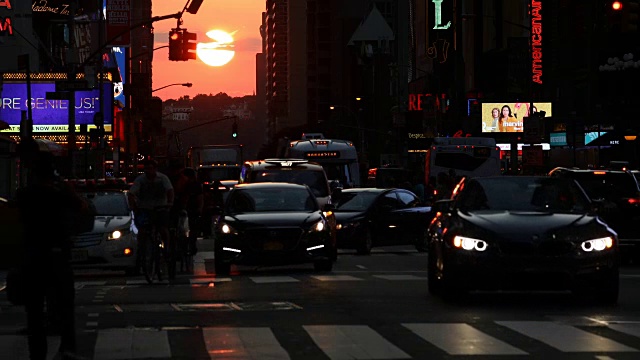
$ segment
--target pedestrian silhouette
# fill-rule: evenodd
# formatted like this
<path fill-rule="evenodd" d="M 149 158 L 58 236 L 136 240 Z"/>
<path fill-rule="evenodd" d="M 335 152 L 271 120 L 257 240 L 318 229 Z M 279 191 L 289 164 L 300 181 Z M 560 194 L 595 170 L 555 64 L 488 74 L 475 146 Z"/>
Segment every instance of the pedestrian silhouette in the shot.
<path fill-rule="evenodd" d="M 23 227 L 23 252 L 22 267 L 24 276 L 25 298 L 25 308 L 27 316 L 27 330 L 30 359 L 38 360 L 47 358 L 47 332 L 59 332 L 61 340 L 56 359 L 77 359 L 76 348 L 74 301 L 75 294 L 73 272 L 70 262 L 71 258 L 71 245 L 70 236 L 77 230 L 75 222 L 79 219 L 82 212 L 86 212 L 88 205 L 73 189 L 58 178 L 54 164 L 53 154 L 46 152 L 36 152 L 27 165 L 30 170 L 28 184 L 19 189 L 17 195 L 17 202 Z M 46 328 L 45 306 L 49 320 L 54 320 L 55 329 Z"/>

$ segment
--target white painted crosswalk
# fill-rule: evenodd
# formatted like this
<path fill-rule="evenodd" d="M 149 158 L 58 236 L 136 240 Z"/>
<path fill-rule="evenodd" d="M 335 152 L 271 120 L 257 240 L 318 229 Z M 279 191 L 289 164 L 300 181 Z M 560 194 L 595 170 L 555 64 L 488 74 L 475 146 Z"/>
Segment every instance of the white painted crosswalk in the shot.
<path fill-rule="evenodd" d="M 409 323 L 397 324 L 396 332 L 405 327 L 416 338 L 411 342 L 389 339 L 375 326 L 363 325 L 325 324 L 303 325 L 294 329 L 311 342 L 304 347 L 307 352 L 304 357 L 288 348 L 300 341 L 287 338 L 285 334 L 292 334 L 290 327 L 284 332 L 277 328 L 267 327 L 142 328 L 128 327 L 96 330 L 95 335 L 83 341 L 93 343 L 93 351 L 83 356 L 96 360 L 142 359 L 202 358 L 203 354 L 211 359 L 251 359 L 282 360 L 311 357 L 316 358 L 321 357 L 333 360 L 352 359 L 411 359 L 413 354 L 430 351 L 433 357 L 454 356 L 517 356 L 521 358 L 539 357 L 541 353 L 539 342 L 551 353 L 610 355 L 634 354 L 640 351 L 640 322 L 621 322 L 608 325 L 608 337 L 585 329 L 554 321 L 496 321 L 490 324 L 495 331 L 487 332 L 487 324 L 483 324 L 482 330 L 473 324 L 461 323 Z M 25 336 L 3 335 L 0 339 L 0 354 L 7 359 L 28 359 L 27 343 Z M 529 349 L 525 343 L 512 340 L 520 335 L 536 341 Z M 56 338 L 52 338 L 50 348 L 57 347 Z M 185 350 L 192 351 L 193 355 L 185 354 Z M 412 342 L 412 348 L 405 348 Z"/>

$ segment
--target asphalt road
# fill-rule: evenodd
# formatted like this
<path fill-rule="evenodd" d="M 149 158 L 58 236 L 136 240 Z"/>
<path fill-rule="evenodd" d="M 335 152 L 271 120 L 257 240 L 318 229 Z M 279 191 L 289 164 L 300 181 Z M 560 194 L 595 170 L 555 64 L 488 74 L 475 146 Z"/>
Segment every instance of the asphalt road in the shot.
<path fill-rule="evenodd" d="M 196 274 L 182 274 L 173 282 L 146 284 L 142 276 L 128 277 L 118 273 L 90 270 L 77 270 L 77 325 L 81 354 L 94 359 L 383 359 L 524 359 L 640 359 L 640 267 L 624 267 L 621 272 L 621 296 L 618 306 L 607 307 L 576 299 L 565 293 L 479 293 L 453 303 L 428 295 L 426 282 L 427 256 L 409 247 L 375 248 L 371 256 L 359 256 L 352 252 L 342 252 L 331 273 L 315 273 L 312 265 L 271 268 L 238 267 L 228 277 L 215 277 L 210 243 L 202 241 L 196 263 Z M 7 304 L 5 294 L 0 291 L 0 358 L 26 359 L 26 338 L 18 333 L 25 325 L 23 309 Z"/>

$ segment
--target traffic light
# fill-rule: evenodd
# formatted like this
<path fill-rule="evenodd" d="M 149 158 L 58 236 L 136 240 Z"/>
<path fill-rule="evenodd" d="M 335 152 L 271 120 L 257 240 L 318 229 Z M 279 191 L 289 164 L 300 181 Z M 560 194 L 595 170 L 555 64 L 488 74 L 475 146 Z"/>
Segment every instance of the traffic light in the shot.
<path fill-rule="evenodd" d="M 196 59 L 197 57 L 195 52 L 197 47 L 196 38 L 197 40 L 197 34 L 189 32 L 185 30 L 182 37 L 182 60 L 187 61 L 191 59 Z"/>
<path fill-rule="evenodd" d="M 183 34 L 181 29 L 172 29 L 169 33 L 169 61 L 182 61 L 183 54 L 182 53 Z"/>
<path fill-rule="evenodd" d="M 237 122 L 234 122 L 232 125 L 232 136 L 233 138 L 237 138 L 238 136 L 238 126 Z"/>

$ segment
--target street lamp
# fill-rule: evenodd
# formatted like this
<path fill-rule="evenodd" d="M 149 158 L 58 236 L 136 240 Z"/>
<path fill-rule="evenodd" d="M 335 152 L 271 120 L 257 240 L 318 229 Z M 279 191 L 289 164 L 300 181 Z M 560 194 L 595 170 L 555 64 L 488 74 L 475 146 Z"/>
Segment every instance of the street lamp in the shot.
<path fill-rule="evenodd" d="M 163 89 L 169 87 L 174 86 L 178 86 L 178 85 L 186 87 L 191 87 L 194 85 L 191 83 L 176 83 L 172 84 L 166 85 L 156 89 L 152 90 L 152 93 Z"/>

